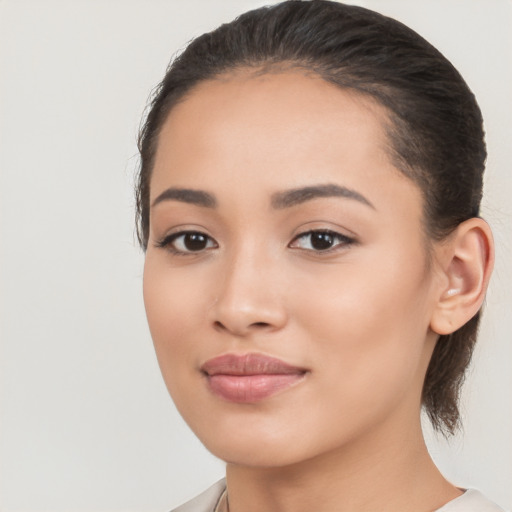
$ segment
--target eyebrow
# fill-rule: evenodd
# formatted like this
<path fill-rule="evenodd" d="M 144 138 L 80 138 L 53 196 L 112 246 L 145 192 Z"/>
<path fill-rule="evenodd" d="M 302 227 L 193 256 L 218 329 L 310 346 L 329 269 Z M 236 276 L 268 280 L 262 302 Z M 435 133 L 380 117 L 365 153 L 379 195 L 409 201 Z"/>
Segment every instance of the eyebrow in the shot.
<path fill-rule="evenodd" d="M 214 208 L 217 206 L 217 201 L 213 195 L 205 191 L 183 188 L 176 188 L 172 187 L 167 189 L 154 199 L 152 206 L 153 207 L 164 201 L 173 200 L 196 205 L 201 207 Z"/>
<path fill-rule="evenodd" d="M 346 187 L 334 184 L 321 184 L 323 185 L 308 186 L 274 193 L 271 198 L 271 204 L 274 209 L 282 209 L 291 207 L 317 198 L 336 197 L 341 197 L 355 200 L 372 208 L 375 209 L 374 205 L 360 193 Z M 172 200 L 193 204 L 200 207 L 213 208 L 217 208 L 217 200 L 213 195 L 205 191 L 193 189 L 171 187 L 167 189 L 154 199 L 152 206 L 153 207 L 162 202 Z"/>
<path fill-rule="evenodd" d="M 340 197 L 354 200 L 375 209 L 374 205 L 366 198 L 357 191 L 341 186 L 334 184 L 320 184 L 322 185 L 309 186 L 298 188 L 276 193 L 272 195 L 271 203 L 273 208 L 280 209 L 291 207 L 317 198 L 336 197 Z"/>

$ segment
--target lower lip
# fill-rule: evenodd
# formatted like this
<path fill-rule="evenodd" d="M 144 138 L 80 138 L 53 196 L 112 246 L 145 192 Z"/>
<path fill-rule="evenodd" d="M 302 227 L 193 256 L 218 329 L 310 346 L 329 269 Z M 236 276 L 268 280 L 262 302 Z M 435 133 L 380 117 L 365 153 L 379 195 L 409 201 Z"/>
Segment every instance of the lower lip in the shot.
<path fill-rule="evenodd" d="M 229 401 L 239 403 L 254 403 L 262 400 L 291 387 L 301 381 L 304 377 L 304 373 L 295 373 L 291 374 L 268 374 L 246 375 L 232 375 L 220 374 L 208 376 L 209 387 L 213 393 Z"/>

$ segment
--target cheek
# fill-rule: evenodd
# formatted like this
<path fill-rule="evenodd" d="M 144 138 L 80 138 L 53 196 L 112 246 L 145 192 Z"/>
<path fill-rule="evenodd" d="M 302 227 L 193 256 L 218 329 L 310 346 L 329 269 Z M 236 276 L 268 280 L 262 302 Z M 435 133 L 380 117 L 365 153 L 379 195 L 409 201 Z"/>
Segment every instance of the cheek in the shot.
<path fill-rule="evenodd" d="M 370 404 L 382 399 L 393 400 L 399 393 L 403 394 L 422 372 L 424 360 L 425 341 L 428 329 L 428 286 L 423 269 L 407 264 L 406 260 L 390 254 L 389 261 L 382 259 L 368 264 L 346 265 L 327 275 L 317 274 L 314 279 L 302 279 L 303 286 L 292 295 L 303 299 L 294 301 L 295 317 L 303 330 L 309 333 L 314 340 L 315 346 L 313 365 L 323 370 L 319 374 L 327 387 L 331 382 L 333 391 L 340 399 L 337 403 Z"/>
<path fill-rule="evenodd" d="M 146 258 L 144 268 L 143 290 L 144 300 L 148 321 L 151 331 L 155 330 L 159 334 L 175 337 L 182 329 L 186 329 L 187 324 L 197 322 L 198 318 L 203 318 L 202 311 L 207 307 L 210 287 L 206 285 L 206 277 L 200 269 L 189 267 L 171 267 L 165 255 L 148 251 Z"/>
<path fill-rule="evenodd" d="M 194 287 L 188 278 L 186 272 L 170 270 L 162 259 L 147 253 L 144 271 L 144 284 L 143 291 L 147 318 L 159 364 L 165 381 L 171 392 L 172 382 L 183 378 L 184 374 L 197 364 L 194 358 L 194 354 L 191 350 L 191 344 L 187 342 L 191 332 L 198 329 L 202 318 L 204 322 L 205 294 L 201 292 L 202 288 Z"/>

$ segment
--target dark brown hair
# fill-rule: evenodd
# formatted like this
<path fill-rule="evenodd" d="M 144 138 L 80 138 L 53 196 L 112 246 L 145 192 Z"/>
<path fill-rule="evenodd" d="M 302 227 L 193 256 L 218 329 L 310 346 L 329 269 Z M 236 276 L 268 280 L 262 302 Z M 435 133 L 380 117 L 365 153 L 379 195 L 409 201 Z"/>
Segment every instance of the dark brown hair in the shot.
<path fill-rule="evenodd" d="M 341 88 L 354 90 L 371 97 L 386 108 L 389 118 L 387 129 L 391 155 L 396 167 L 421 187 L 424 199 L 424 223 L 428 239 L 441 240 L 462 222 L 479 214 L 484 166 L 486 155 L 481 113 L 472 93 L 458 72 L 442 54 L 415 32 L 399 22 L 364 8 L 323 0 L 302 1 L 290 0 L 273 6 L 260 8 L 243 14 L 235 20 L 197 38 L 171 63 L 163 80 L 156 90 L 139 137 L 141 164 L 136 192 L 138 237 L 143 249 L 147 247 L 149 232 L 149 197 L 151 173 L 160 130 L 173 106 L 180 101 L 199 83 L 240 68 L 252 68 L 260 73 L 284 67 L 302 69 L 316 74 Z M 423 405 L 435 428 L 446 433 L 453 433 L 460 423 L 458 404 L 460 390 L 476 339 L 479 313 L 453 334 L 440 336 L 427 371 L 423 392 Z"/>

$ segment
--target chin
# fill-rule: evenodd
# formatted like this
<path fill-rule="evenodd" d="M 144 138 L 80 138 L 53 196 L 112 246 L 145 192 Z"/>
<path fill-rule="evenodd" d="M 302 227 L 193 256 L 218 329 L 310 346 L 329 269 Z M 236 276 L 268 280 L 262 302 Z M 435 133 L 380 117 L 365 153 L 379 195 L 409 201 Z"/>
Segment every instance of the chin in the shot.
<path fill-rule="evenodd" d="M 189 424 L 198 438 L 213 455 L 229 464 L 257 468 L 276 468 L 290 466 L 313 458 L 333 448 L 325 438 L 321 439 L 308 438 L 305 431 L 290 428 L 290 425 L 271 424 L 271 422 L 261 424 L 257 421 L 247 422 L 224 422 L 220 418 L 214 428 L 210 425 L 199 428 Z"/>
<path fill-rule="evenodd" d="M 289 466 L 308 458 L 305 454 L 298 452 L 297 447 L 292 451 L 286 444 L 280 443 L 266 443 L 261 441 L 249 441 L 241 444 L 232 442 L 226 443 L 205 444 L 206 448 L 214 455 L 225 462 L 233 465 L 257 468 L 275 468 Z"/>

